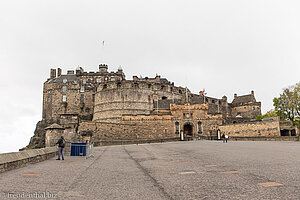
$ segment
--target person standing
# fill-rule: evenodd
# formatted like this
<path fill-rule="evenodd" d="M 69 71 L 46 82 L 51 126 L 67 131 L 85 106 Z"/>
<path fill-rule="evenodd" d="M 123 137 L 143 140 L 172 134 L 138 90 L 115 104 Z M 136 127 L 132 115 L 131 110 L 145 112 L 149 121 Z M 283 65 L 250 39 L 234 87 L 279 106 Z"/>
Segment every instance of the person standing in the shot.
<path fill-rule="evenodd" d="M 63 161 L 64 159 L 64 153 L 65 141 L 63 136 L 61 136 L 61 137 L 56 144 L 58 144 L 58 158 L 55 160 L 60 160 L 60 158 L 61 156 Z"/>
<path fill-rule="evenodd" d="M 225 142 L 225 137 L 224 132 L 221 137 L 222 137 L 223 141 L 224 144 Z"/>
<path fill-rule="evenodd" d="M 226 133 L 225 138 L 226 144 L 228 140 L 228 135 Z"/>

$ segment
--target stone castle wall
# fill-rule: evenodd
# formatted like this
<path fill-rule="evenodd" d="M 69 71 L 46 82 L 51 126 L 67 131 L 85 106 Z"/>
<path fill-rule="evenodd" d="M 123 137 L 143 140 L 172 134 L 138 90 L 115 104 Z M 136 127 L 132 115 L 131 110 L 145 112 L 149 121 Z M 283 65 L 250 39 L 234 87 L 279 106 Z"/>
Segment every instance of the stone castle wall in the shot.
<path fill-rule="evenodd" d="M 262 121 L 248 122 L 236 124 L 225 125 L 219 126 L 220 132 L 221 130 L 221 134 L 226 134 L 232 137 L 257 137 L 261 136 L 270 137 L 275 137 L 280 136 L 280 132 L 279 119 L 274 119 L 276 120 L 268 121 Z"/>

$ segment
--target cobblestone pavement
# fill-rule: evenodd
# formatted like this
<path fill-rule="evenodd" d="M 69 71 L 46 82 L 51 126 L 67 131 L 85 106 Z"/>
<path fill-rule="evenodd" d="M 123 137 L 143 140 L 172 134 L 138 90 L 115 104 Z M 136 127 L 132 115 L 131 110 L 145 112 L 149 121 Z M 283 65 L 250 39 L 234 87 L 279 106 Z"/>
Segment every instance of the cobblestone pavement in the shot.
<path fill-rule="evenodd" d="M 94 157 L 87 159 L 80 157 L 66 157 L 65 161 L 52 159 L 25 167 L 0 174 L 0 198 L 5 199 L 16 197 L 26 197 L 26 195 L 60 199 L 149 199 L 153 200 L 164 199 L 300 199 L 300 142 L 230 142 L 226 144 L 218 141 L 191 141 L 183 142 L 99 147 L 95 148 Z"/>

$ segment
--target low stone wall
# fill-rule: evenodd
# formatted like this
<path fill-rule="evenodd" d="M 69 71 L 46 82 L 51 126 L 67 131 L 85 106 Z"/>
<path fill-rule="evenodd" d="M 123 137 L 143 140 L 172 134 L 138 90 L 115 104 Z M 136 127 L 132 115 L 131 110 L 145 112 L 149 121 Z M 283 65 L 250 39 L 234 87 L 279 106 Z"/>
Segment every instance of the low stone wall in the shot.
<path fill-rule="evenodd" d="M 273 119 L 275 120 L 267 121 L 260 121 L 248 122 L 236 124 L 221 125 L 219 128 L 221 132 L 221 134 L 226 134 L 230 137 L 236 137 L 240 138 L 245 137 L 243 138 L 252 137 L 276 137 L 280 136 L 280 132 L 279 119 Z"/>
<path fill-rule="evenodd" d="M 299 141 L 299 137 L 297 136 L 286 136 L 270 137 L 259 136 L 257 137 L 230 137 L 229 140 L 236 141 Z"/>
<path fill-rule="evenodd" d="M 57 147 L 48 147 L 46 148 L 36 149 L 26 150 L 18 152 L 0 154 L 0 173 L 10 170 L 18 168 L 25 166 L 30 163 L 35 163 L 43 161 L 55 156 L 57 151 Z"/>
<path fill-rule="evenodd" d="M 134 144 L 154 143 L 170 142 L 174 141 L 178 141 L 181 139 L 178 137 L 173 137 L 175 138 L 170 138 L 152 139 L 147 139 L 129 140 L 100 140 L 95 142 L 94 145 L 96 146 L 100 146 L 117 145 Z"/>

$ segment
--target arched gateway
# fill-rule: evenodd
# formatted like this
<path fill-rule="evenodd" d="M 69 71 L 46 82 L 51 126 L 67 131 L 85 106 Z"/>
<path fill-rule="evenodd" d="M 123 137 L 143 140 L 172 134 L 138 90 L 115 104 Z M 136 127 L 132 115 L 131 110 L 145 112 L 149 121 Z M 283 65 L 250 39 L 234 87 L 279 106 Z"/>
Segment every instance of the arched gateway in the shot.
<path fill-rule="evenodd" d="M 184 133 L 185 138 L 190 139 L 188 138 L 193 138 L 194 137 L 193 130 L 193 124 L 189 123 L 186 123 L 186 125 L 185 123 L 183 127 Z"/>

